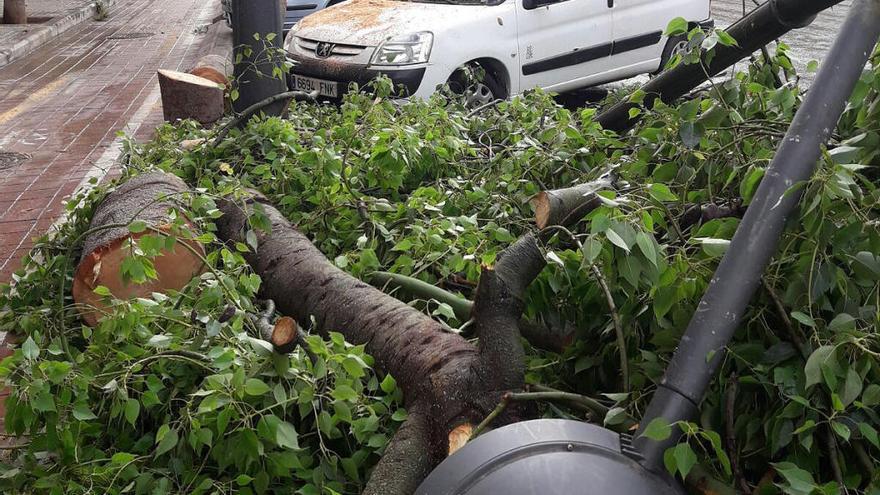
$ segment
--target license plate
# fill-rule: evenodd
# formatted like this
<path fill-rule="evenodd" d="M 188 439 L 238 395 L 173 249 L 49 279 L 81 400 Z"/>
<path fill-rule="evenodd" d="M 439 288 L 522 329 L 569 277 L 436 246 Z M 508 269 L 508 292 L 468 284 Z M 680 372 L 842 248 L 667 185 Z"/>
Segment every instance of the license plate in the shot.
<path fill-rule="evenodd" d="M 317 90 L 319 95 L 330 97 L 338 97 L 338 89 L 339 83 L 337 82 L 308 77 L 299 76 L 294 74 L 293 76 L 294 88 L 292 89 L 307 92 L 312 92 Z"/>

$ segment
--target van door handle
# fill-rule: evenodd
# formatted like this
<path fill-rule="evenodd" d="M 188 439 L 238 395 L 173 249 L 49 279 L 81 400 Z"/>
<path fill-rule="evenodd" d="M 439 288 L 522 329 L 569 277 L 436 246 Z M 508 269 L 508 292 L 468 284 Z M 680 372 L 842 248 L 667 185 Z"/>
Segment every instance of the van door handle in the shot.
<path fill-rule="evenodd" d="M 608 8 L 613 8 L 614 6 L 614 0 L 607 0 L 607 4 Z"/>

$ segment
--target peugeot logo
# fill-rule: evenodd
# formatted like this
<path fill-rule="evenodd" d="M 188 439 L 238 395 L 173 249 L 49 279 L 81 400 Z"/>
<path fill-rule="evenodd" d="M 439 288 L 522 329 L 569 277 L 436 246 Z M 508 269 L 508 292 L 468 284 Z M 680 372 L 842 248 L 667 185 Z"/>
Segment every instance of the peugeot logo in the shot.
<path fill-rule="evenodd" d="M 335 47 L 335 44 L 326 42 L 320 42 L 316 44 L 315 54 L 320 58 L 326 58 L 332 55 L 333 51 Z"/>

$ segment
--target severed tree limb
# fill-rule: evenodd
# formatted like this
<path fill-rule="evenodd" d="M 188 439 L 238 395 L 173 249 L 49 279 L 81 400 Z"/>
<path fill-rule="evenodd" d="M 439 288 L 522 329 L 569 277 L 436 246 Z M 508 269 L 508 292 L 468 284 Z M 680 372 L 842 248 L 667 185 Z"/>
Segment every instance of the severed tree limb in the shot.
<path fill-rule="evenodd" d="M 418 406 L 410 409 L 408 417 L 390 441 L 382 457 L 372 472 L 362 495 L 413 494 L 419 485 L 427 476 L 439 460 L 433 457 L 430 443 L 431 431 L 429 420 L 429 411 L 427 407 Z"/>
<path fill-rule="evenodd" d="M 448 304 L 453 310 L 455 316 L 459 321 L 466 322 L 470 320 L 473 307 L 473 302 L 446 290 L 415 278 L 395 273 L 378 271 L 370 274 L 370 280 L 373 285 L 381 287 L 387 284 L 397 287 L 414 296 L 429 299 Z M 518 323 L 521 334 L 534 348 L 560 353 L 574 341 L 576 330 L 574 326 L 567 322 L 549 323 L 544 323 L 534 320 L 522 318 Z"/>
<path fill-rule="evenodd" d="M 526 287 L 544 266 L 544 258 L 533 236 L 526 236 L 500 254 L 496 267 L 486 267 L 474 302 L 474 317 L 480 339 L 479 349 L 458 335 L 444 331 L 441 324 L 414 308 L 342 271 L 332 263 L 276 209 L 260 197 L 246 199 L 243 205 L 228 200 L 217 202 L 223 215 L 216 223 L 218 238 L 230 242 L 242 242 L 248 229 L 248 217 L 255 208 L 267 217 L 272 227 L 270 232 L 257 232 L 257 250 L 245 254 L 245 258 L 262 280 L 262 297 L 274 300 L 281 312 L 300 321 L 314 318 L 318 331 L 340 331 L 349 343 L 365 346 L 365 350 L 374 357 L 377 370 L 394 376 L 403 393 L 406 407 L 416 417 L 426 416 L 426 420 L 415 419 L 406 429 L 406 433 L 390 445 L 388 455 L 400 452 L 398 462 L 381 461 L 369 483 L 371 494 L 408 495 L 412 487 L 448 452 L 449 436 L 464 424 L 475 422 L 492 410 L 504 393 L 522 388 L 524 362 L 517 322 L 521 317 Z M 521 408 L 516 408 L 499 419 L 505 423 L 520 419 Z M 411 445 L 424 445 L 425 456 L 415 455 Z"/>
<path fill-rule="evenodd" d="M 540 192 L 531 199 L 531 203 L 535 211 L 535 218 L 536 224 L 541 230 L 553 225 L 569 226 L 575 223 L 588 213 L 602 204 L 597 193 L 602 190 L 612 188 L 614 180 L 613 176 L 609 173 L 593 181 L 568 188 Z"/>
<path fill-rule="evenodd" d="M 314 102 L 317 97 L 317 91 L 307 93 L 300 91 L 288 91 L 282 93 L 276 94 L 257 102 L 246 108 L 238 115 L 231 120 L 219 130 L 213 142 L 214 147 L 218 146 L 230 131 L 233 128 L 241 126 L 245 123 L 254 115 L 261 110 L 279 101 L 294 99 L 298 101 L 310 101 Z"/>
<path fill-rule="evenodd" d="M 478 284 L 472 313 L 475 320 L 475 331 L 479 339 L 480 356 L 485 368 L 500 381 L 501 389 L 521 389 L 524 383 L 525 357 L 518 330 L 518 322 L 526 306 L 525 293 L 529 284 L 546 267 L 546 262 L 534 236 L 530 234 L 521 238 L 499 254 L 497 264 L 493 267 L 484 266 Z"/>

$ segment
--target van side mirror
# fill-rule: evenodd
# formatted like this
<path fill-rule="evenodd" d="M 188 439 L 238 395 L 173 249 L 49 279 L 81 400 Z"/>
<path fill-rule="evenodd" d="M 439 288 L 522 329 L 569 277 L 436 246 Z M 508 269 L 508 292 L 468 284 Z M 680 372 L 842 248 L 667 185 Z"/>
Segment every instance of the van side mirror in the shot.
<path fill-rule="evenodd" d="M 530 10 L 560 2 L 561 0 L 522 0 L 524 10 Z"/>

